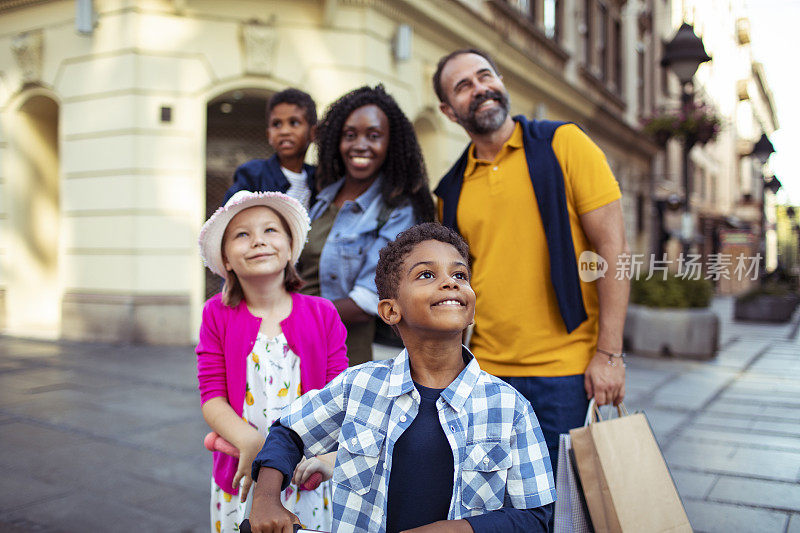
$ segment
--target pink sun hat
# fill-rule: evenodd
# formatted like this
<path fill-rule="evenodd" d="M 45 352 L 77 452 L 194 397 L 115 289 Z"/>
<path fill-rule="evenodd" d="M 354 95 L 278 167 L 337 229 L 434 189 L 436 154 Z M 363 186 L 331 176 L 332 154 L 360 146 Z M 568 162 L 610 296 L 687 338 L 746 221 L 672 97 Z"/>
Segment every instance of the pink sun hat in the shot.
<path fill-rule="evenodd" d="M 201 229 L 199 239 L 200 254 L 206 266 L 214 273 L 224 278 L 226 274 L 222 256 L 222 240 L 226 229 L 230 221 L 240 212 L 248 208 L 258 206 L 264 206 L 272 209 L 278 213 L 286 220 L 291 236 L 291 264 L 296 264 L 307 239 L 308 232 L 310 227 L 310 221 L 307 211 L 297 200 L 283 193 L 277 192 L 260 192 L 238 191 L 204 223 Z"/>

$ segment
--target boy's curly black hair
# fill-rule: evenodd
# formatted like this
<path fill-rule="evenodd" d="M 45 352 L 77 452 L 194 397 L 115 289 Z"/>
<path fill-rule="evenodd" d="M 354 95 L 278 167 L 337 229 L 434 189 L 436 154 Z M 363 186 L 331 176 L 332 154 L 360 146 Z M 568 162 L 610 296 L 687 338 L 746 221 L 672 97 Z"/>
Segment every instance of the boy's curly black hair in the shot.
<path fill-rule="evenodd" d="M 424 223 L 412 227 L 400 233 L 394 241 L 390 241 L 380 251 L 376 269 L 375 280 L 379 299 L 393 298 L 397 296 L 397 289 L 400 281 L 402 264 L 406 257 L 416 245 L 425 241 L 433 240 L 452 245 L 464 259 L 468 266 L 470 262 L 469 253 L 469 247 L 460 235 L 453 230 L 438 223 Z"/>
<path fill-rule="evenodd" d="M 312 97 L 307 93 L 301 90 L 294 88 L 288 88 L 272 95 L 269 100 L 267 105 L 266 118 L 268 125 L 269 123 L 272 110 L 278 105 L 283 103 L 295 105 L 303 110 L 307 122 L 309 126 L 314 126 L 317 122 L 317 117 L 316 104 Z"/>
<path fill-rule="evenodd" d="M 345 172 L 345 166 L 340 151 L 340 139 L 345 120 L 358 108 L 369 105 L 377 105 L 386 115 L 389 122 L 389 144 L 386 158 L 382 167 L 383 177 L 381 194 L 384 202 L 390 208 L 398 206 L 407 197 L 411 203 L 417 220 L 421 222 L 434 221 L 434 208 L 420 146 L 412 125 L 392 96 L 385 91 L 383 85 L 379 84 L 373 88 L 364 86 L 345 94 L 329 107 L 318 128 L 317 142 L 319 150 L 319 164 L 315 177 L 319 190 L 341 179 Z"/>

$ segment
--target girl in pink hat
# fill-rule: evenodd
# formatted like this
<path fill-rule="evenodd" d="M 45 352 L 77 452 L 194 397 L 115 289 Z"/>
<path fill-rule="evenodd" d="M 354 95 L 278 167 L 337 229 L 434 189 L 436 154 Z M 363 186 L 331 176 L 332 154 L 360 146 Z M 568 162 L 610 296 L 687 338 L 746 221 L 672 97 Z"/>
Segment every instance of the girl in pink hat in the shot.
<path fill-rule="evenodd" d="M 306 241 L 309 225 L 308 214 L 297 201 L 282 193 L 255 193 L 240 191 L 212 215 L 202 228 L 199 240 L 202 258 L 208 268 L 225 279 L 223 290 L 205 303 L 196 352 L 203 417 L 215 433 L 236 448 L 232 456 L 215 450 L 211 488 L 211 531 L 219 533 L 239 530 L 238 526 L 250 513 L 251 462 L 260 450 L 270 427 L 284 406 L 311 389 L 321 388 L 348 366 L 345 344 L 346 331 L 333 304 L 324 298 L 302 295 L 297 292 L 303 283 L 294 266 Z M 318 489 L 299 492 L 297 485 L 290 485 L 282 495 L 283 504 L 310 528 L 330 530 L 329 483 L 323 483 Z M 294 480 L 301 485 L 312 473 L 321 472 L 325 480 L 330 478 L 332 467 L 324 457 L 311 459 L 298 467 Z"/>

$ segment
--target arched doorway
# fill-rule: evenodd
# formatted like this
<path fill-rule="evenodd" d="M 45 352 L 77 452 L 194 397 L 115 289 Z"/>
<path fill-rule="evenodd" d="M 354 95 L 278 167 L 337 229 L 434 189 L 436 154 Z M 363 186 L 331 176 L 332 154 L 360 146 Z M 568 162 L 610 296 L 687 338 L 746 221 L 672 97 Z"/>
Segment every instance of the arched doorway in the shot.
<path fill-rule="evenodd" d="M 273 152 L 266 139 L 266 106 L 271 93 L 263 89 L 236 89 L 222 94 L 209 101 L 207 105 L 206 160 L 206 220 L 221 205 L 226 191 L 232 185 L 234 172 L 238 166 L 251 159 L 269 157 Z M 205 269 L 205 292 L 207 298 L 218 292 L 222 284 L 221 279 Z"/>
<path fill-rule="evenodd" d="M 8 159 L 4 173 L 7 177 L 9 238 L 5 269 L 8 279 L 7 310 L 7 326 L 9 331 L 19 335 L 54 338 L 60 334 L 61 288 L 59 282 L 59 243 L 60 221 L 58 124 L 59 106 L 51 97 L 41 94 L 33 94 L 11 113 L 8 130 Z"/>

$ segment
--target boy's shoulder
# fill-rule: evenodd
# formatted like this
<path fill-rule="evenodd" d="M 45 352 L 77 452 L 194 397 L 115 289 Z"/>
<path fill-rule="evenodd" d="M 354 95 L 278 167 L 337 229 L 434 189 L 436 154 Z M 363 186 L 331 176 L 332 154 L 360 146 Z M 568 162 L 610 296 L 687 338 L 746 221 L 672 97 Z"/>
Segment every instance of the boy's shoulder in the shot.
<path fill-rule="evenodd" d="M 392 373 L 393 364 L 394 358 L 384 360 L 370 361 L 346 368 L 340 375 L 346 394 L 360 396 L 360 391 L 371 391 L 380 396 L 385 393 L 386 389 L 389 385 Z"/>
<path fill-rule="evenodd" d="M 516 389 L 503 380 L 481 369 L 475 386 L 481 388 L 485 397 L 488 407 L 499 406 L 514 406 L 514 411 L 518 414 L 532 412 L 532 407 L 529 401 Z"/>
<path fill-rule="evenodd" d="M 273 155 L 267 159 L 259 159 L 259 158 L 250 160 L 242 164 L 237 167 L 236 173 L 246 173 L 252 175 L 259 175 L 277 162 L 277 155 Z M 279 169 L 279 162 L 277 166 Z"/>
<path fill-rule="evenodd" d="M 348 374 L 347 378 L 351 381 L 362 379 L 369 379 L 388 380 L 388 377 L 391 373 L 394 363 L 394 358 L 388 358 L 390 359 L 370 361 L 347 368 L 344 372 Z"/>

